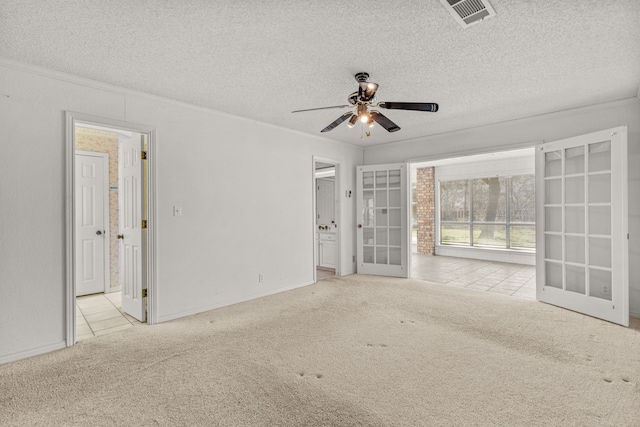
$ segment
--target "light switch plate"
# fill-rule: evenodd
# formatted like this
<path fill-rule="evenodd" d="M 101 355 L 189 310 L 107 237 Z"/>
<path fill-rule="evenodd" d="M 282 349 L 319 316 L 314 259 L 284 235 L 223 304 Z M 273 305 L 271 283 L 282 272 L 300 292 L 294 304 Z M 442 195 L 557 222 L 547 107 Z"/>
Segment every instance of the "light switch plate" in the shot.
<path fill-rule="evenodd" d="M 173 216 L 180 217 L 178 216 L 182 216 L 182 208 L 179 206 L 173 206 Z"/>

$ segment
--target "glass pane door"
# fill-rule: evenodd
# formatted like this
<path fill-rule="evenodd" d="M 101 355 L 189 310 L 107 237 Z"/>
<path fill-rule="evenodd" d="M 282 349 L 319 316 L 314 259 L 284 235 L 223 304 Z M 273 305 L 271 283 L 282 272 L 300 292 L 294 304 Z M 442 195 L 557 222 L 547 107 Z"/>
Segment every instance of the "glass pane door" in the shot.
<path fill-rule="evenodd" d="M 537 252 L 538 281 L 537 286 L 537 299 L 628 326 L 628 296 L 626 208 L 626 127 L 610 130 L 554 142 L 539 147 L 536 158 L 537 178 L 538 205 L 538 214 L 541 219 Z"/>
<path fill-rule="evenodd" d="M 358 273 L 382 275 L 401 277 L 408 277 L 408 262 L 406 206 L 406 166 L 402 164 L 359 167 L 357 171 L 358 177 L 358 226 L 357 230 L 358 238 Z"/>

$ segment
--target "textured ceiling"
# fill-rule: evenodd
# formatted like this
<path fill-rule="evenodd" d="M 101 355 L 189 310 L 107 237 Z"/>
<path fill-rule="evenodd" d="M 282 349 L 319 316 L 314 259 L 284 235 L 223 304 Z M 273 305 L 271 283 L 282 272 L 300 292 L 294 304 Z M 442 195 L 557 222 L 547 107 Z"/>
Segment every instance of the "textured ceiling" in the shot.
<path fill-rule="evenodd" d="M 371 80 L 380 84 L 377 95 L 379 101 L 439 102 L 440 112 L 382 111 L 403 129 L 389 134 L 377 125 L 369 138 L 361 139 L 361 127 L 350 129 L 344 124 L 323 136 L 350 143 L 369 146 L 636 96 L 640 79 L 640 0 L 489 0 L 498 15 L 464 30 L 438 0 L 370 1 L 364 2 L 281 0 L 263 1 L 159 0 L 1 0 L 0 5 L 0 56 L 265 122 L 315 135 L 346 110 L 338 109 L 291 114 L 292 110 L 345 104 L 347 96 L 358 88 L 353 76 L 358 71 L 369 71 Z"/>

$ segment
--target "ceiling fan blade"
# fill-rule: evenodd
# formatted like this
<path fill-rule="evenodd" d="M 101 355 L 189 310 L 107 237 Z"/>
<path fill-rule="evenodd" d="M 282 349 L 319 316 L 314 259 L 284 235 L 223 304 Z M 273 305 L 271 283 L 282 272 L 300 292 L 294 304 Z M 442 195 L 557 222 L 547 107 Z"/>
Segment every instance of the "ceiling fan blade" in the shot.
<path fill-rule="evenodd" d="M 360 82 L 359 84 L 358 99 L 363 102 L 367 102 L 371 101 L 374 97 L 379 85 L 375 83 L 369 82 Z"/>
<path fill-rule="evenodd" d="M 389 132 L 395 132 L 401 129 L 401 128 L 384 115 L 377 111 L 371 111 L 370 114 L 372 119 L 384 128 Z"/>
<path fill-rule="evenodd" d="M 405 102 L 380 102 L 377 106 L 381 108 L 391 109 L 412 110 L 418 111 L 437 112 L 439 108 L 438 103 L 427 103 Z"/>
<path fill-rule="evenodd" d="M 351 105 L 339 105 L 339 106 L 319 107 L 320 108 L 305 109 L 292 111 L 292 113 L 304 112 L 309 111 L 321 110 L 328 109 L 341 108 L 354 107 Z"/>
<path fill-rule="evenodd" d="M 332 130 L 339 125 L 345 121 L 350 119 L 353 114 L 352 112 L 347 112 L 323 129 L 322 128 L 321 132 L 327 132 Z"/>

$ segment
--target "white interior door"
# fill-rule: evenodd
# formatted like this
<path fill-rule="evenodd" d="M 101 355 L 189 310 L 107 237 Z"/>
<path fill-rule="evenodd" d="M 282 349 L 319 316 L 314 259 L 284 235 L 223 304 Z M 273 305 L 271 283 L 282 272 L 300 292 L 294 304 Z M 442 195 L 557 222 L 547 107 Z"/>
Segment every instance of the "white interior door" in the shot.
<path fill-rule="evenodd" d="M 84 152 L 75 155 L 75 276 L 76 296 L 105 292 L 105 286 L 109 283 L 108 254 L 107 240 L 108 236 L 108 155 L 104 153 L 97 153 Z"/>
<path fill-rule="evenodd" d="M 556 305 L 626 326 L 629 321 L 628 276 L 627 181 L 627 127 L 621 127 L 541 145 L 536 151 L 537 259 L 537 300 Z"/>
<path fill-rule="evenodd" d="M 122 292 L 122 310 L 126 313 L 141 321 L 145 321 L 146 311 L 142 294 L 143 288 L 143 267 L 142 262 L 143 244 L 143 231 L 142 226 L 143 214 L 142 210 L 143 186 L 143 162 L 141 158 L 142 143 L 139 134 L 135 134 L 128 140 L 121 140 L 119 146 L 119 176 L 120 246 L 120 281 Z"/>
<path fill-rule="evenodd" d="M 390 164 L 357 167 L 357 272 L 361 274 L 368 274 L 398 277 L 408 277 L 409 267 L 407 236 L 408 230 L 407 203 L 408 174 L 406 164 Z"/>
<path fill-rule="evenodd" d="M 335 198 L 334 191 L 334 179 L 318 178 L 317 180 L 317 197 L 316 201 L 317 215 L 317 225 L 329 226 L 331 231 L 333 231 L 333 223 L 335 222 L 334 215 L 335 215 L 334 202 Z"/>

